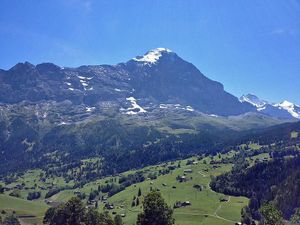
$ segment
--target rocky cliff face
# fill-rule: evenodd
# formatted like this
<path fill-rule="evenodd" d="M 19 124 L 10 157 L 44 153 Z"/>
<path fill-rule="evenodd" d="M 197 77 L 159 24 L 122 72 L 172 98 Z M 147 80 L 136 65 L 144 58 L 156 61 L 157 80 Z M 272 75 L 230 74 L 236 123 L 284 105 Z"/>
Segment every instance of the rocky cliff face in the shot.
<path fill-rule="evenodd" d="M 257 110 L 252 105 L 246 102 L 241 102 L 234 96 L 224 91 L 223 85 L 206 77 L 193 65 L 183 60 L 175 53 L 167 49 L 159 48 L 150 51 L 142 56 L 134 58 L 125 63 L 121 63 L 113 66 L 106 65 L 92 66 L 83 66 L 76 68 L 62 68 L 50 63 L 45 63 L 35 66 L 27 62 L 18 64 L 8 71 L 0 70 L 0 102 L 5 103 L 18 103 L 24 101 L 34 102 L 47 101 L 54 101 L 59 102 L 67 100 L 76 105 L 84 104 L 87 107 L 95 107 L 100 105 L 111 106 L 113 110 L 121 113 L 125 113 L 133 109 L 135 113 L 145 113 L 149 111 L 143 108 L 153 109 L 160 108 L 160 104 L 171 104 L 194 110 L 208 114 L 213 114 L 225 116 L 233 115 L 237 115 Z"/>

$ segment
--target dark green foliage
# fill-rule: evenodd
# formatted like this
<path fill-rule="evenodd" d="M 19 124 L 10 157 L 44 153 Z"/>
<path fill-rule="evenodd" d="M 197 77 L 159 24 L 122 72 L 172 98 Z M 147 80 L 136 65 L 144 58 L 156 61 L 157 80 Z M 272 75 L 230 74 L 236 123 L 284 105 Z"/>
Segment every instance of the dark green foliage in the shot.
<path fill-rule="evenodd" d="M 135 207 L 136 205 L 136 201 L 134 199 L 131 204 L 131 207 Z"/>
<path fill-rule="evenodd" d="M 270 204 L 264 204 L 260 209 L 262 216 L 261 222 L 265 225 L 281 225 L 285 224 L 283 222 L 282 214 L 274 205 Z"/>
<path fill-rule="evenodd" d="M 114 218 L 115 225 L 124 225 L 122 218 L 120 215 L 116 215 Z"/>
<path fill-rule="evenodd" d="M 46 193 L 45 198 L 49 198 L 54 195 L 60 192 L 62 190 L 58 188 L 57 188 L 55 189 L 50 190 Z"/>
<path fill-rule="evenodd" d="M 108 213 L 99 213 L 96 209 L 90 208 L 87 211 L 84 206 L 78 197 L 73 197 L 67 202 L 55 208 L 49 208 L 46 212 L 43 221 L 44 224 L 55 225 L 110 225 L 114 225 L 114 221 L 109 215 Z"/>
<path fill-rule="evenodd" d="M 19 197 L 21 197 L 20 192 L 19 190 L 13 190 L 9 195 L 13 197 L 21 198 Z"/>
<path fill-rule="evenodd" d="M 241 216 L 241 223 L 246 225 L 250 225 L 254 224 L 255 225 L 255 223 L 253 219 L 252 218 L 251 212 L 248 206 L 247 206 L 243 208 L 242 207 Z"/>
<path fill-rule="evenodd" d="M 20 225 L 20 224 L 17 218 L 14 214 L 9 214 L 11 215 L 6 216 L 3 221 L 3 225 Z"/>
<path fill-rule="evenodd" d="M 113 195 L 118 193 L 119 192 L 120 192 L 125 189 L 125 186 L 114 183 L 108 183 L 105 185 L 101 185 L 100 187 L 100 191 L 104 193 L 108 193 L 109 196 L 113 196 Z"/>
<path fill-rule="evenodd" d="M 170 225 L 174 224 L 173 214 L 173 210 L 167 205 L 159 192 L 153 192 L 155 191 L 148 193 L 144 200 L 143 207 L 143 213 L 138 214 L 137 225 Z"/>
<path fill-rule="evenodd" d="M 89 199 L 89 201 L 93 200 L 99 195 L 99 191 L 97 190 L 93 190 L 89 195 L 88 201 Z"/>
<path fill-rule="evenodd" d="M 294 215 L 291 217 L 291 225 L 300 225 L 300 208 L 297 208 L 295 211 Z"/>
<path fill-rule="evenodd" d="M 107 212 L 101 213 L 94 209 L 88 209 L 88 211 L 86 213 L 84 221 L 84 225 L 115 225 L 115 223 L 113 219 L 111 217 Z"/>
<path fill-rule="evenodd" d="M 91 225 L 100 224 L 100 214 L 94 209 L 89 209 L 86 213 L 85 217 L 84 221 L 85 219 L 85 225 Z"/>
<path fill-rule="evenodd" d="M 258 209 L 264 201 L 265 202 L 274 201 L 274 203 L 283 213 L 284 217 L 288 219 L 294 212 L 294 209 L 300 207 L 300 156 L 294 158 L 285 160 L 283 159 L 278 159 L 268 162 L 259 163 L 254 166 L 247 169 L 234 169 L 232 172 L 224 174 L 215 178 L 211 184 L 212 189 L 216 191 L 231 195 L 242 195 L 251 198 L 249 205 L 253 219 L 260 219 Z"/>
<path fill-rule="evenodd" d="M 29 192 L 27 198 L 27 200 L 31 200 L 38 199 L 41 197 L 41 193 L 39 192 Z"/>
<path fill-rule="evenodd" d="M 140 197 L 142 195 L 141 190 L 139 187 L 138 193 L 138 197 Z"/>

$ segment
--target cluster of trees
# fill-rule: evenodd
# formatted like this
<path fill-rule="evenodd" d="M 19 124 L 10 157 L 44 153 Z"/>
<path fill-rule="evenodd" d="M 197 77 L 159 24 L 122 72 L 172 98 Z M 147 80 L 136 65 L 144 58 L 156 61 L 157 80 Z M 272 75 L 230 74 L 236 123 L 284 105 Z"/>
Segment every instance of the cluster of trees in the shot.
<path fill-rule="evenodd" d="M 3 218 L 0 215 L 0 225 L 20 225 L 20 223 L 16 216 L 14 215 L 16 214 L 10 214 L 8 215 Z"/>
<path fill-rule="evenodd" d="M 32 200 L 39 199 L 41 196 L 41 192 L 35 192 L 37 191 L 33 192 L 29 192 L 27 198 L 27 200 Z"/>
<path fill-rule="evenodd" d="M 259 224 L 266 225 L 285 225 L 282 213 L 274 204 L 270 203 L 265 203 L 260 207 L 259 212 L 260 210 L 261 217 L 259 221 Z M 256 225 L 255 221 L 252 216 L 250 208 L 247 206 L 242 209 L 241 214 L 241 223 L 247 225 Z M 299 225 L 300 223 L 300 208 L 296 208 L 294 215 L 291 216 L 289 224 L 292 225 Z"/>
<path fill-rule="evenodd" d="M 79 198 L 73 197 L 67 202 L 57 207 L 53 207 L 48 209 L 45 214 L 43 221 L 44 224 L 53 225 L 119 225 L 123 225 L 122 218 L 120 215 L 116 215 L 113 219 L 108 212 L 100 213 L 94 208 L 86 208 Z M 137 225 L 174 225 L 173 211 L 165 202 L 160 193 L 153 191 L 148 194 L 145 198 L 143 204 L 143 212 L 138 215 L 137 221 Z"/>
<path fill-rule="evenodd" d="M 122 225 L 122 219 L 118 214 L 114 219 L 106 212 L 100 213 L 94 208 L 90 208 L 86 209 L 84 205 L 78 197 L 73 197 L 67 202 L 55 208 L 53 207 L 48 209 L 45 214 L 43 221 L 44 224 L 55 225 L 63 225 L 61 224 L 68 225 Z"/>
<path fill-rule="evenodd" d="M 131 206 L 132 207 L 139 206 L 140 202 L 140 198 L 142 195 L 141 189 L 139 188 L 138 192 L 137 197 L 135 196 L 134 195 L 133 200 Z"/>
<path fill-rule="evenodd" d="M 243 167 L 242 165 L 235 168 L 230 172 L 214 178 L 210 185 L 213 190 L 224 193 L 225 194 L 238 196 L 242 195 L 250 198 L 249 205 L 249 211 L 254 220 L 260 220 L 261 216 L 260 207 L 266 202 L 273 202 L 276 207 L 282 212 L 284 218 L 289 219 L 295 212 L 296 208 L 300 207 L 300 156 L 289 159 L 275 159 L 269 162 L 264 162 L 258 163 L 251 167 Z"/>

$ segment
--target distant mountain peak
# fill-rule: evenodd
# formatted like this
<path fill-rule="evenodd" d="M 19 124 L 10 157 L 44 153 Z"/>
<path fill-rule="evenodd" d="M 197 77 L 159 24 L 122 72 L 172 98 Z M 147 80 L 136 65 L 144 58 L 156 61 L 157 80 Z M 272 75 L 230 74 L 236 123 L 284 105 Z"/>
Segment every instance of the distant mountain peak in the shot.
<path fill-rule="evenodd" d="M 289 112 L 294 118 L 300 119 L 300 106 L 297 105 L 286 100 L 284 100 L 284 101 L 278 104 L 275 104 L 274 106 L 285 110 Z"/>
<path fill-rule="evenodd" d="M 270 104 L 268 101 L 262 100 L 255 95 L 251 94 L 247 94 L 240 97 L 240 102 L 247 102 L 256 107 L 257 111 L 268 115 L 280 118 L 292 119 L 293 118 L 300 119 L 300 107 L 293 103 L 286 100 L 280 103 L 274 104 Z"/>
<path fill-rule="evenodd" d="M 149 64 L 147 65 L 156 64 L 161 57 L 165 54 L 168 54 L 173 53 L 170 49 L 166 48 L 157 48 L 152 50 L 151 50 L 147 52 L 147 53 L 142 56 L 138 56 L 132 59 L 133 60 L 138 62 L 142 62 L 144 64 Z"/>
<path fill-rule="evenodd" d="M 240 101 L 243 102 L 247 102 L 254 106 L 258 108 L 264 107 L 264 106 L 269 103 L 268 102 L 264 100 L 262 100 L 255 95 L 251 94 L 246 94 L 248 95 L 244 95 L 240 97 Z"/>
<path fill-rule="evenodd" d="M 279 104 L 279 106 L 284 107 L 292 107 L 296 104 L 290 102 L 286 100 L 285 100 Z"/>

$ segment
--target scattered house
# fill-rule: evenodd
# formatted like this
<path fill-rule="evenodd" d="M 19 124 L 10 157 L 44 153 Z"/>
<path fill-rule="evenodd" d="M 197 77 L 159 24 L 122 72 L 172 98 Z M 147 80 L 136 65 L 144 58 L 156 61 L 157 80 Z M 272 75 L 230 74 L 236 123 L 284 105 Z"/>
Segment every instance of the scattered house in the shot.
<path fill-rule="evenodd" d="M 190 201 L 186 201 L 182 203 L 182 206 L 190 206 L 191 205 Z"/>
<path fill-rule="evenodd" d="M 203 186 L 198 184 L 194 184 L 193 187 L 194 188 L 200 191 L 201 191 L 205 188 Z"/>
<path fill-rule="evenodd" d="M 12 188 L 8 187 L 3 187 L 4 192 L 5 191 L 9 191 L 13 189 Z"/>
<path fill-rule="evenodd" d="M 125 217 L 126 216 L 123 212 L 121 215 L 120 213 L 121 217 Z"/>
<path fill-rule="evenodd" d="M 198 161 L 193 161 L 193 165 L 197 165 L 198 163 Z"/>
<path fill-rule="evenodd" d="M 228 202 L 228 200 L 229 200 L 227 196 L 222 196 L 224 197 L 220 197 L 219 201 L 220 199 L 220 202 Z"/>
<path fill-rule="evenodd" d="M 186 169 L 185 168 L 184 173 L 192 173 L 192 169 Z"/>
<path fill-rule="evenodd" d="M 164 187 L 168 185 L 166 183 L 162 183 L 162 187 L 163 185 Z"/>
<path fill-rule="evenodd" d="M 191 205 L 190 201 L 186 201 L 182 202 L 181 201 L 177 201 L 174 205 L 174 208 L 179 208 L 189 206 Z"/>
<path fill-rule="evenodd" d="M 179 182 L 186 182 L 187 180 L 186 176 L 179 176 L 178 179 Z"/>
<path fill-rule="evenodd" d="M 151 181 L 150 184 L 151 185 L 153 185 L 155 183 Z"/>
<path fill-rule="evenodd" d="M 114 205 L 112 204 L 106 203 L 105 206 L 106 209 L 110 210 L 114 209 Z"/>

